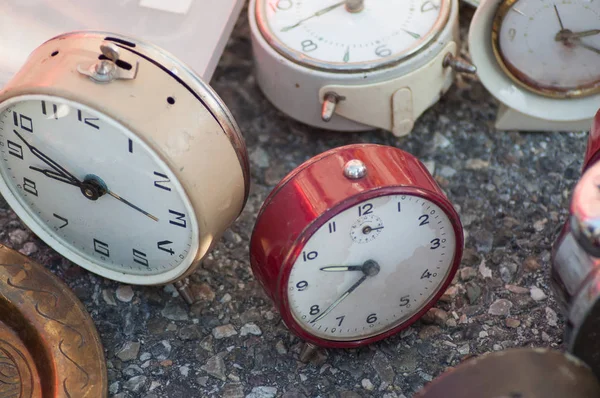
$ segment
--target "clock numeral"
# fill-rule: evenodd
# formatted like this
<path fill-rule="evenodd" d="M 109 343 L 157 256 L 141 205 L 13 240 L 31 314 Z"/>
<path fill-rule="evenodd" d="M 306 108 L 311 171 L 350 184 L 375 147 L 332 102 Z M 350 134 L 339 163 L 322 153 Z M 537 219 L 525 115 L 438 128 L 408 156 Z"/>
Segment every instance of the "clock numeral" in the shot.
<path fill-rule="evenodd" d="M 170 183 L 170 180 L 167 175 L 154 171 L 154 175 L 162 178 L 166 180 L 160 180 L 154 181 L 154 186 L 162 189 L 167 191 L 171 191 L 171 188 L 161 184 Z"/>
<path fill-rule="evenodd" d="M 68 219 L 65 218 L 55 213 L 53 213 L 53 216 L 64 222 L 64 224 L 57 228 L 60 229 L 61 229 L 65 227 L 69 224 Z"/>
<path fill-rule="evenodd" d="M 52 114 L 53 118 L 57 120 L 58 118 L 58 108 L 56 104 L 52 104 L 53 109 L 53 113 Z M 42 114 L 47 115 L 46 101 L 41 101 L 42 110 Z"/>
<path fill-rule="evenodd" d="M 157 247 L 158 249 L 168 253 L 171 255 L 174 255 L 174 251 L 170 248 L 166 247 L 165 246 L 173 244 L 173 242 L 168 240 L 163 240 L 165 241 L 161 241 L 157 242 Z"/>
<path fill-rule="evenodd" d="M 338 327 L 342 327 L 341 326 L 345 318 L 345 316 L 341 316 L 334 319 L 339 320 Z"/>
<path fill-rule="evenodd" d="M 7 146 L 9 150 L 9 154 L 21 159 L 23 159 L 23 151 L 22 146 L 10 140 L 7 140 Z"/>
<path fill-rule="evenodd" d="M 310 315 L 315 315 L 319 314 L 320 310 L 320 309 L 318 305 L 314 305 L 310 307 Z"/>
<path fill-rule="evenodd" d="M 447 241 L 444 239 L 440 240 L 439 238 L 432 239 L 430 243 L 433 245 L 429 248 L 432 250 L 439 248 L 441 244 L 445 243 Z"/>
<path fill-rule="evenodd" d="M 434 1 L 428 0 L 423 3 L 421 7 L 421 12 L 426 12 L 434 10 L 439 10 L 440 8 L 441 7 L 433 2 Z"/>
<path fill-rule="evenodd" d="M 318 252 L 314 251 L 313 251 L 306 253 L 307 252 L 303 252 L 303 259 L 306 263 L 307 260 L 313 260 L 317 258 L 318 256 Z"/>
<path fill-rule="evenodd" d="M 375 54 L 380 57 L 387 57 L 391 55 L 392 55 L 392 51 L 384 45 L 380 45 L 382 46 L 378 46 L 375 50 Z"/>
<path fill-rule="evenodd" d="M 93 241 L 94 247 L 94 251 L 102 255 L 102 256 L 109 257 L 109 246 L 108 244 L 98 240 L 94 238 Z"/>
<path fill-rule="evenodd" d="M 330 233 L 332 233 L 336 232 L 336 224 L 335 222 L 331 222 L 328 224 L 329 232 Z"/>
<path fill-rule="evenodd" d="M 376 322 L 377 321 L 377 317 L 375 313 L 373 313 L 368 316 L 366 320 L 367 323 L 372 324 Z"/>
<path fill-rule="evenodd" d="M 437 276 L 437 273 L 432 273 L 427 269 L 426 269 L 421 276 L 420 280 L 421 279 L 428 279 L 432 277 L 432 276 L 435 277 Z"/>
<path fill-rule="evenodd" d="M 368 214 L 372 214 L 373 206 L 372 204 L 368 203 L 367 203 L 360 206 L 359 206 L 358 210 L 359 212 L 359 216 L 368 215 Z"/>
<path fill-rule="evenodd" d="M 401 307 L 405 307 L 410 308 L 410 295 L 405 295 L 400 298 L 400 305 Z"/>
<path fill-rule="evenodd" d="M 131 139 L 128 139 L 128 149 L 129 153 L 133 153 L 133 143 Z"/>
<path fill-rule="evenodd" d="M 307 289 L 308 287 L 308 282 L 304 281 L 301 281 L 296 284 L 296 289 L 297 287 L 298 291 L 303 291 Z"/>
<path fill-rule="evenodd" d="M 147 259 L 147 255 L 139 250 L 133 249 L 133 261 L 144 266 L 149 266 L 149 264 Z"/>
<path fill-rule="evenodd" d="M 318 45 L 311 40 L 309 39 L 301 42 L 303 52 L 310 52 L 316 50 L 318 47 Z"/>
<path fill-rule="evenodd" d="M 36 183 L 28 178 L 24 177 L 23 182 L 23 190 L 37 197 L 38 196 L 38 192 L 36 188 Z"/>
<path fill-rule="evenodd" d="M 15 126 L 20 128 L 26 131 L 33 133 L 33 124 L 32 119 L 24 115 L 20 114 L 17 113 L 13 111 L 13 121 Z"/>
<path fill-rule="evenodd" d="M 96 118 L 92 118 L 82 117 L 82 111 L 80 110 L 78 110 L 78 119 L 81 123 L 82 122 L 87 125 L 99 130 L 99 126 L 91 122 L 93 121 L 97 121 L 100 119 Z"/>
<path fill-rule="evenodd" d="M 277 3 L 277 9 L 285 11 L 290 9 L 293 7 L 293 3 L 292 0 L 278 0 Z"/>
<path fill-rule="evenodd" d="M 401 202 L 398 202 L 397 204 L 397 208 L 398 212 L 401 212 Z"/>
<path fill-rule="evenodd" d="M 511 42 L 515 39 L 517 31 L 513 28 L 510 28 L 508 32 L 509 37 Z"/>
<path fill-rule="evenodd" d="M 176 216 L 176 220 L 169 220 L 169 223 L 183 228 L 186 228 L 187 224 L 185 219 L 185 215 L 184 213 L 180 213 L 176 211 L 169 209 L 169 213 L 172 214 Z"/>
<path fill-rule="evenodd" d="M 419 217 L 418 220 L 421 221 L 419 225 L 419 226 L 423 226 L 427 224 L 429 224 L 429 216 L 427 215 L 423 215 Z"/>

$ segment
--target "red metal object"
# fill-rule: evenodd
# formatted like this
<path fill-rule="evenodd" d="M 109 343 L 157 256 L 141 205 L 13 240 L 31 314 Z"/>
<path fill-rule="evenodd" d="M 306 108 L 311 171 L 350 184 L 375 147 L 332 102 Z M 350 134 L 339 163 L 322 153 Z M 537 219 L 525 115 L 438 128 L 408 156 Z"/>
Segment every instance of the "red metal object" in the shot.
<path fill-rule="evenodd" d="M 371 144 L 358 144 L 333 149 L 308 160 L 285 177 L 269 195 L 260 210 L 250 243 L 250 258 L 253 272 L 280 311 L 282 318 L 289 329 L 304 340 L 319 346 L 337 348 L 350 348 L 372 343 L 387 337 L 407 327 L 423 315 L 442 295 L 455 275 L 462 257 L 463 241 L 462 225 L 454 208 L 422 163 L 413 156 L 396 148 Z M 339 342 L 322 339 L 307 333 L 294 319 L 289 308 L 286 289 L 291 268 L 308 240 L 325 222 L 337 214 L 361 202 L 376 197 L 393 194 L 408 194 L 424 198 L 438 205 L 448 216 L 452 223 L 456 239 L 456 249 L 451 270 L 439 293 L 419 312 L 402 324 L 382 334 L 361 340 Z M 367 175 L 359 180 L 350 180 L 343 175 L 344 164 L 353 159 L 361 160 L 367 167 Z"/>
<path fill-rule="evenodd" d="M 595 117 L 592 127 L 590 131 L 588 140 L 588 144 L 585 157 L 583 170 L 585 171 L 589 166 L 595 162 L 600 159 L 600 109 Z"/>

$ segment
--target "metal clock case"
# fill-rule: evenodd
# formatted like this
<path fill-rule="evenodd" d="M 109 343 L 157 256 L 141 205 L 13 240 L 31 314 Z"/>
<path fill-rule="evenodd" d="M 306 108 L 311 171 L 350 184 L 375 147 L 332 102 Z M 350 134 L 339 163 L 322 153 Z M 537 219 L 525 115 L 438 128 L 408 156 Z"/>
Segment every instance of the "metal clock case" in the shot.
<path fill-rule="evenodd" d="M 383 128 L 398 136 L 406 135 L 412 130 L 415 120 L 451 86 L 454 75 L 453 69 L 474 72 L 474 68 L 457 58 L 459 50 L 458 0 L 393 0 L 382 2 L 355 0 L 338 1 L 296 0 L 250 0 L 249 15 L 257 80 L 266 97 L 280 110 L 297 120 L 312 126 L 341 131 L 356 131 Z"/>
<path fill-rule="evenodd" d="M 387 337 L 409 326 L 433 305 L 449 285 L 460 263 L 463 246 L 462 226 L 455 210 L 423 165 L 411 155 L 396 148 L 367 144 L 359 144 L 333 149 L 309 160 L 290 173 L 271 193 L 260 210 L 250 243 L 250 258 L 253 272 L 280 311 L 283 320 L 290 330 L 312 346 L 344 348 L 361 346 Z"/>
<path fill-rule="evenodd" d="M 584 165 L 584 173 L 574 190 L 570 208 L 570 215 L 554 245 L 552 259 L 552 279 L 553 287 L 564 308 L 567 320 L 566 325 L 566 342 L 569 350 L 590 365 L 596 374 L 600 378 L 600 341 L 597 334 L 600 329 L 600 198 L 598 194 L 600 183 L 600 162 L 598 162 L 598 152 L 600 148 L 600 112 L 591 133 Z"/>
<path fill-rule="evenodd" d="M 593 116 L 600 101 L 600 74 L 597 69 L 600 54 L 600 6 L 594 2 L 579 0 L 551 4 L 542 0 L 490 0 L 483 3 L 477 8 L 469 30 L 469 46 L 472 59 L 482 83 L 501 103 L 495 126 L 500 130 L 532 130 L 536 131 L 575 130 L 589 130 Z"/>
<path fill-rule="evenodd" d="M 170 283 L 181 279 L 191 272 L 242 210 L 248 194 L 248 159 L 242 136 L 230 113 L 212 89 L 183 64 L 161 49 L 138 40 L 104 32 L 73 32 L 51 39 L 35 50 L 22 68 L 0 92 L 0 192 L 25 223 L 43 240 L 68 259 L 93 272 L 108 278 L 128 283 L 146 285 Z"/>

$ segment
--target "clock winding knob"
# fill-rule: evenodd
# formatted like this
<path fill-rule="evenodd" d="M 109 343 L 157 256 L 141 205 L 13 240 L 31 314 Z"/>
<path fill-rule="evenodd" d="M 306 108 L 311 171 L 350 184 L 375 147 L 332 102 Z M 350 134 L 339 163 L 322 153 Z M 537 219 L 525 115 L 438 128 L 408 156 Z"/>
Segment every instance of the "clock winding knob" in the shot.
<path fill-rule="evenodd" d="M 445 57 L 443 61 L 443 67 L 451 67 L 455 71 L 459 73 L 475 74 L 477 72 L 477 68 L 474 65 L 459 57 L 455 57 L 452 53 L 448 53 Z"/>

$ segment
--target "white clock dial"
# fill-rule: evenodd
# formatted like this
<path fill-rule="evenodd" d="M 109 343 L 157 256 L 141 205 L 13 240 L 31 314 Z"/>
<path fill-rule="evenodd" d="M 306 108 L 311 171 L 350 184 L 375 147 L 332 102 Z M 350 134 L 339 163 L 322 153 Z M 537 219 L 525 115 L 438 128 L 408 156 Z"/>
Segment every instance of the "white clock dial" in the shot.
<path fill-rule="evenodd" d="M 260 29 L 265 37 L 278 51 L 298 62 L 325 69 L 361 69 L 380 66 L 398 61 L 414 53 L 431 41 L 445 24 L 448 18 L 450 6 L 450 0 L 367 0 L 362 1 L 318 0 L 258 0 L 257 5 L 257 12 Z M 351 4 L 359 4 L 360 8 L 355 12 L 351 12 Z"/>
<path fill-rule="evenodd" d="M 420 197 L 408 195 L 388 195 L 365 201 L 338 214 L 329 220 L 313 234 L 303 248 L 291 271 L 287 285 L 289 306 L 293 316 L 300 326 L 312 334 L 325 339 L 344 341 L 361 339 L 383 333 L 406 321 L 430 302 L 450 275 L 456 248 L 456 239 L 451 221 L 441 208 L 429 201 Z M 364 236 L 369 236 L 378 225 L 383 227 L 375 238 L 366 242 L 357 240 L 353 234 L 358 223 Z M 372 222 L 372 229 L 364 229 L 366 220 Z"/>
<path fill-rule="evenodd" d="M 195 215 L 185 193 L 176 178 L 163 161 L 143 142 L 123 126 L 110 118 L 86 106 L 55 97 L 41 96 L 29 96 L 8 100 L 0 111 L 0 149 L 2 153 L 0 190 L 10 204 L 32 230 L 70 260 L 103 274 L 102 270 L 133 275 L 156 275 L 188 268 L 197 252 L 198 241 Z"/>
<path fill-rule="evenodd" d="M 550 2 L 543 0 L 519 0 L 507 2 L 499 9 L 496 22 L 498 35 L 495 44 L 501 60 L 513 78 L 532 90 L 553 96 L 565 96 L 576 97 L 590 94 L 600 89 L 600 12 L 600 2 L 585 0 Z"/>

